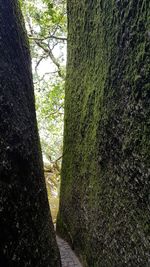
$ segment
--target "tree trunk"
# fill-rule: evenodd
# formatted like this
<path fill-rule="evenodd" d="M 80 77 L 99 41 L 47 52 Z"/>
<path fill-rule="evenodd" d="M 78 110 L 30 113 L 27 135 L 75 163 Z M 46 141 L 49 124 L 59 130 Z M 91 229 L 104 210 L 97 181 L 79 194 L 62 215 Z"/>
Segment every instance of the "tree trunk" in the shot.
<path fill-rule="evenodd" d="M 25 266 L 56 267 L 60 266 L 58 250 L 56 244 L 55 236 L 49 209 L 44 179 L 42 161 L 36 120 L 30 56 L 27 38 L 21 14 L 18 5 L 18 1 L 12 0 L 0 0 L 0 266 L 4 267 L 8 266 L 21 267 Z"/>
<path fill-rule="evenodd" d="M 65 111 L 64 152 L 62 168 L 62 176 L 60 210 L 58 218 L 57 231 L 67 238 L 80 256 L 85 266 L 96 267 L 149 266 L 150 258 L 150 247 L 149 243 L 150 235 L 150 199 L 149 195 L 150 189 L 150 143 L 149 138 L 150 132 L 150 0 L 138 0 L 124 1 L 120 0 L 82 1 L 68 0 L 68 56 L 66 90 Z"/>

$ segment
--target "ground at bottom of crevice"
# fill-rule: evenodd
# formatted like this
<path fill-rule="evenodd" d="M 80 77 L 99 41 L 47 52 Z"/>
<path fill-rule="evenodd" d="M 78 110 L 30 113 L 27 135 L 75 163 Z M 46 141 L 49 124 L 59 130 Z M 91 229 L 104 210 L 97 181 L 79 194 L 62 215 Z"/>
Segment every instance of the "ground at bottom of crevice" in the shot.
<path fill-rule="evenodd" d="M 72 250 L 68 243 L 59 237 L 57 235 L 56 240 L 57 238 L 57 242 L 60 252 L 62 267 L 82 267 L 82 266 L 74 252 Z"/>

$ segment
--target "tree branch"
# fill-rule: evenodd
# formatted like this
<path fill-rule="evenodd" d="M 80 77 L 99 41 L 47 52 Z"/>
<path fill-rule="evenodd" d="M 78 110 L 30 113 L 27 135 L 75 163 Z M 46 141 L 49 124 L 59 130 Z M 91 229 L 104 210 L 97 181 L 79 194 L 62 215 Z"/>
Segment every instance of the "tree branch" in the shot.
<path fill-rule="evenodd" d="M 42 48 L 45 53 L 48 54 L 48 55 L 56 67 L 57 67 L 58 71 L 58 75 L 63 79 L 64 79 L 64 76 L 62 72 L 60 64 L 57 60 L 53 54 L 51 48 L 50 50 L 50 46 L 49 48 L 45 47 L 45 43 L 43 43 L 39 41 L 35 40 L 35 43 L 41 48 Z"/>
<path fill-rule="evenodd" d="M 61 37 L 52 35 L 41 38 L 37 37 L 35 37 L 29 34 L 28 37 L 29 35 L 29 39 L 37 41 L 43 41 L 49 39 L 54 39 L 62 41 L 67 41 L 67 38 L 65 37 Z"/>

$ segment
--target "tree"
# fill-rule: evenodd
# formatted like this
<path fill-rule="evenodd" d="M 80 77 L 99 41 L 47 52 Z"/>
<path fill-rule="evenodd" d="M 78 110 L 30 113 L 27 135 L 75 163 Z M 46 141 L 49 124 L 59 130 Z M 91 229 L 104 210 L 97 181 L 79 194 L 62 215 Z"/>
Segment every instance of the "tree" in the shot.
<path fill-rule="evenodd" d="M 30 43 L 32 59 L 34 83 L 35 87 L 36 107 L 37 117 L 39 129 L 39 133 L 41 138 L 42 150 L 44 157 L 49 158 L 49 155 L 54 160 L 62 155 L 63 119 L 64 93 L 65 63 L 66 39 L 66 8 L 64 0 L 49 1 L 45 0 L 23 0 L 25 1 L 20 0 L 22 9 L 24 15 Z"/>
<path fill-rule="evenodd" d="M 80 256 L 85 266 L 96 267 L 149 266 L 150 252 L 149 242 L 150 234 L 149 196 L 150 188 L 150 174 L 149 170 L 150 158 L 150 143 L 149 139 L 150 131 L 150 38 L 149 30 L 150 22 L 150 4 L 149 0 L 111 1 L 68 1 L 68 56 L 66 89 L 65 112 L 64 153 L 62 167 L 62 178 L 60 204 L 60 210 L 58 218 L 57 231 L 67 238 Z"/>
<path fill-rule="evenodd" d="M 23 21 L 18 4 L 18 1 L 0 0 L 0 56 L 1 60 L 0 65 L 0 151 L 0 227 L 1 231 L 0 236 L 0 266 L 44 266 L 60 266 L 59 255 L 57 247 L 49 209 L 43 174 L 43 170 L 39 140 L 36 120 L 34 98 L 29 47 Z"/>

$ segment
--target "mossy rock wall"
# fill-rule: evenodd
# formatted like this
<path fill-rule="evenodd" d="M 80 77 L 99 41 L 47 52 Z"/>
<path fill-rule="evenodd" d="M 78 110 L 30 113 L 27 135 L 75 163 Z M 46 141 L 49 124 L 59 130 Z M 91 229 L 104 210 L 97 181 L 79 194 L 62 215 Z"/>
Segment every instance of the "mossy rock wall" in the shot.
<path fill-rule="evenodd" d="M 150 263 L 150 212 L 150 117 L 150 0 L 137 0 L 125 1 L 121 0 L 81 1 L 68 1 L 68 55 L 66 89 L 65 112 L 64 153 L 62 168 L 62 174 L 60 210 L 58 218 L 57 231 L 68 239 L 86 266 L 93 267 L 116 267 L 131 266 L 148 267 Z"/>

